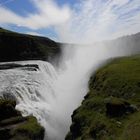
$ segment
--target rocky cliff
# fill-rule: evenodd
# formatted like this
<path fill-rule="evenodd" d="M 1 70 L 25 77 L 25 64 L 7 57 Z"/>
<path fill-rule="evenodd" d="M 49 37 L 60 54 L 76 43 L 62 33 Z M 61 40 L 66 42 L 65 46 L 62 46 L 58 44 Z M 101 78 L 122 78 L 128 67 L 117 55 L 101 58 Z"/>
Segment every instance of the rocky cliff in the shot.
<path fill-rule="evenodd" d="M 9 99 L 0 99 L 0 140 L 43 140 L 44 136 L 44 128 L 37 122 L 36 118 L 32 116 L 24 117 L 22 116 L 20 112 L 15 109 L 16 103 L 16 101 Z"/>
<path fill-rule="evenodd" d="M 72 124 L 70 128 L 70 131 L 67 136 L 65 140 L 139 140 L 140 138 L 140 81 L 140 55 L 115 59 L 108 64 L 99 69 L 91 78 L 89 82 L 89 93 L 86 95 L 84 100 L 79 108 L 75 110 L 72 116 Z"/>

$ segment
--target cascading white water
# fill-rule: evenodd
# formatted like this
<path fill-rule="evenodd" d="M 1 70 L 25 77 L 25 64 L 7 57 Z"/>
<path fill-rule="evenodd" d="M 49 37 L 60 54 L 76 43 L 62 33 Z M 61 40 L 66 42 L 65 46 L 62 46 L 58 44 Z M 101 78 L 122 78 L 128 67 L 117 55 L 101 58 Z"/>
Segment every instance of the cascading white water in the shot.
<path fill-rule="evenodd" d="M 54 92 L 54 84 L 53 84 L 57 77 L 57 74 L 53 66 L 49 63 L 41 61 L 24 61 L 22 62 L 11 62 L 15 64 L 30 65 L 35 64 L 39 66 L 39 69 L 35 69 L 35 67 L 33 71 L 30 67 L 22 67 L 11 69 L 4 70 L 0 70 L 0 96 L 5 96 L 5 94 L 9 96 L 9 97 L 16 98 L 18 104 L 17 104 L 16 108 L 22 112 L 23 116 L 30 115 L 34 115 L 38 120 L 45 128 L 48 135 L 53 135 L 54 130 L 53 126 L 50 121 L 49 121 L 52 115 L 51 114 L 51 105 L 54 101 L 56 96 Z M 11 64 L 9 63 L 3 63 L 6 64 Z"/>
<path fill-rule="evenodd" d="M 65 47 L 60 67 L 62 69 L 55 69 L 50 63 L 41 61 L 33 61 L 11 62 L 15 64 L 28 65 L 28 67 L 20 67 L 12 69 L 0 70 L 0 96 L 7 94 L 12 97 L 16 98 L 18 104 L 17 104 L 16 108 L 21 111 L 24 116 L 33 114 L 38 120 L 45 128 L 46 132 L 45 140 L 64 140 L 65 137 L 69 129 L 71 122 L 71 116 L 73 112 L 80 104 L 84 96 L 88 91 L 88 81 L 91 74 L 93 72 L 99 67 L 101 63 L 109 58 L 117 56 L 121 56 L 125 54 L 130 54 L 126 51 L 121 51 L 114 49 L 109 48 L 101 43 L 97 45 L 97 44 L 86 46 L 79 46 Z M 39 69 L 34 67 L 34 69 L 30 68 L 30 65 L 34 65 L 38 65 Z M 67 52 L 74 55 L 68 57 Z M 6 64 L 11 64 L 9 63 L 3 63 Z"/>
<path fill-rule="evenodd" d="M 49 63 L 41 61 L 35 61 L 13 62 L 15 63 L 24 65 L 25 64 L 36 64 L 40 67 L 37 71 L 31 70 L 27 68 L 17 68 L 6 70 L 0 70 L 0 96 L 7 94 L 16 98 L 18 103 L 16 108 L 21 111 L 24 116 L 28 115 L 33 114 L 38 120 L 45 128 L 46 132 L 45 140 L 64 140 L 64 138 L 69 129 L 71 122 L 71 117 L 73 110 L 77 108 L 80 104 L 84 96 L 88 91 L 88 81 L 91 74 L 93 72 L 99 67 L 101 63 L 108 59 L 113 57 L 127 55 L 132 54 L 126 46 L 135 46 L 130 42 L 122 45 L 118 43 L 120 48 L 116 47 L 114 43 L 110 47 L 102 43 L 90 45 L 77 46 L 69 47 L 71 46 L 66 46 L 63 51 L 64 51 L 61 62 L 60 69 L 55 70 L 55 68 Z M 128 34 L 137 32 L 140 26 L 139 17 L 139 0 L 131 1 L 133 0 L 106 0 L 103 4 L 103 0 L 90 0 L 82 1 L 84 0 L 79 0 L 74 7 L 71 12 L 71 18 L 66 22 L 61 25 L 56 26 L 55 29 L 58 35 L 62 42 L 92 43 L 94 41 L 114 38 Z M 44 14 L 44 6 L 45 0 L 43 2 L 41 10 Z M 131 11 L 137 11 L 136 15 Z M 45 19 L 43 19 L 41 26 L 44 23 Z M 46 15 L 46 11 L 45 14 L 40 15 Z M 56 7 L 56 4 L 53 5 Z M 52 4 L 50 8 L 53 6 Z M 50 13 L 54 16 L 54 14 Z M 126 15 L 130 14 L 130 16 Z"/>
<path fill-rule="evenodd" d="M 69 129 L 71 122 L 71 116 L 74 110 L 79 106 L 82 101 L 84 96 L 87 94 L 88 90 L 88 82 L 90 77 L 92 73 L 96 71 L 100 66 L 102 64 L 107 60 L 111 58 L 128 55 L 132 54 L 131 53 L 131 51 L 125 49 L 123 50 L 119 48 L 115 48 L 112 46 L 107 46 L 103 43 L 97 43 L 99 44 L 89 45 L 82 45 L 84 46 L 78 45 L 74 46 L 70 47 L 71 46 L 64 47 L 63 52 L 63 56 L 60 67 L 65 69 L 59 72 L 57 80 L 56 79 L 54 83 L 55 85 L 55 89 L 56 97 L 53 105 L 52 106 L 52 110 L 53 114 L 56 118 L 55 131 L 57 132 L 57 136 L 53 135 L 51 140 L 64 140 L 65 137 Z"/>

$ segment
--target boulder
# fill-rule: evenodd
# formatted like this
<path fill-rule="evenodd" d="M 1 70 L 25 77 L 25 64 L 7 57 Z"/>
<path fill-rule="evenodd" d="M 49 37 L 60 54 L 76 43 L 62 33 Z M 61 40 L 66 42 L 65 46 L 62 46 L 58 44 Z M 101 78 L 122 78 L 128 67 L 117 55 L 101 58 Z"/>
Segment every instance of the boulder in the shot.
<path fill-rule="evenodd" d="M 135 113 L 133 112 L 137 111 L 137 107 L 134 105 L 132 105 L 128 102 L 122 99 L 114 97 L 109 97 L 111 98 L 105 99 L 106 103 L 106 115 L 112 117 L 120 117 L 126 114 L 131 113 Z"/>
<path fill-rule="evenodd" d="M 16 102 L 17 101 L 10 100 L 6 99 L 8 100 L 4 99 L 6 100 L 0 99 L 0 121 L 1 121 L 5 119 L 17 116 L 21 115 L 19 111 L 15 110 Z"/>

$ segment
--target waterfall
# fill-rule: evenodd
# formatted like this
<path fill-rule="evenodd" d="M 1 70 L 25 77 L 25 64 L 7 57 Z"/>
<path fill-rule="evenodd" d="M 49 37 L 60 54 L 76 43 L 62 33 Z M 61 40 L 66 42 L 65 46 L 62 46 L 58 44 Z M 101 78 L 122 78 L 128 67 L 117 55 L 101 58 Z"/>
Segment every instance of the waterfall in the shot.
<path fill-rule="evenodd" d="M 0 96 L 6 98 L 12 98 L 16 99 L 17 103 L 16 108 L 21 111 L 23 116 L 32 115 L 36 117 L 37 119 L 45 129 L 45 140 L 63 140 L 68 132 L 71 122 L 71 116 L 73 112 L 80 104 L 84 96 L 88 91 L 88 81 L 92 72 L 94 72 L 100 65 L 104 61 L 112 57 L 128 55 L 132 53 L 129 51 L 123 51 L 119 49 L 112 49 L 107 47 L 103 44 L 98 44 L 90 46 L 80 46 L 66 47 L 63 51 L 62 61 L 61 62 L 60 69 L 57 67 L 57 71 L 52 64 L 44 61 L 22 61 L 14 62 L 0 63 Z"/>
<path fill-rule="evenodd" d="M 45 135 L 45 140 L 64 140 L 66 135 L 69 130 L 69 127 L 71 123 L 71 116 L 73 112 L 80 104 L 84 96 L 88 90 L 88 78 L 87 73 L 89 70 L 88 62 L 89 58 L 85 59 L 88 52 L 86 54 L 84 49 L 79 49 L 75 52 L 75 49 L 70 48 L 69 54 L 71 51 L 77 53 L 72 58 L 66 59 L 67 53 L 64 52 L 63 59 L 61 63 L 61 68 L 56 70 L 53 65 L 47 62 L 43 61 L 22 61 L 12 62 L 0 63 L 0 96 L 5 98 L 12 98 L 16 99 L 17 103 L 16 109 L 22 112 L 22 116 L 34 115 L 37 119 L 45 129 L 46 134 Z M 63 64 L 65 65 L 63 70 Z"/>
<path fill-rule="evenodd" d="M 71 115 L 73 111 L 80 103 L 85 93 L 85 89 L 81 91 L 82 95 L 78 94 L 77 88 L 79 83 L 78 84 L 79 78 L 78 81 L 73 82 L 72 78 L 73 70 L 69 66 L 69 61 L 66 70 L 60 69 L 56 71 L 52 64 L 44 61 L 18 61 L 16 62 L 12 62 L 0 63 L 0 96 L 4 98 L 9 98 L 16 99 L 17 103 L 16 109 L 20 111 L 24 117 L 25 116 L 32 115 L 36 117 L 39 122 L 45 129 L 45 140 L 63 140 L 67 133 L 69 129 L 71 122 Z M 84 84 L 86 82 L 83 80 Z"/>
<path fill-rule="evenodd" d="M 57 73 L 54 68 L 50 63 L 41 61 L 22 61 L 22 62 L 2 63 L 0 64 L 3 65 L 12 65 L 10 66 L 19 64 L 22 66 L 26 66 L 24 67 L 17 67 L 9 69 L 6 69 L 0 70 L 0 96 L 11 98 L 11 97 L 16 99 L 17 103 L 17 104 L 16 108 L 21 111 L 23 116 L 31 115 L 35 116 L 38 120 L 45 128 L 46 132 L 47 132 L 46 137 L 49 137 L 49 135 L 54 135 L 53 133 L 55 132 L 52 123 L 49 119 L 53 119 L 51 113 L 52 109 L 51 106 L 55 100 L 56 95 L 54 89 L 54 82 L 57 78 Z M 37 68 L 32 66 L 34 66 L 35 65 L 39 67 Z"/>

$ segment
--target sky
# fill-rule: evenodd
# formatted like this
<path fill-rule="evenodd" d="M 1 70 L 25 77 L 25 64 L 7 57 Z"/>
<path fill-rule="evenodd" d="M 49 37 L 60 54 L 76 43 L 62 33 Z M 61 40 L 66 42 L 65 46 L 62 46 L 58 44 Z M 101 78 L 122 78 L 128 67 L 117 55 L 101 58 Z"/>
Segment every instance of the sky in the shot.
<path fill-rule="evenodd" d="M 23 33 L 48 37 L 57 41 L 64 42 L 92 42 L 111 39 L 126 35 L 134 34 L 140 31 L 140 0 L 0 0 L 0 26 L 11 30 Z"/>

